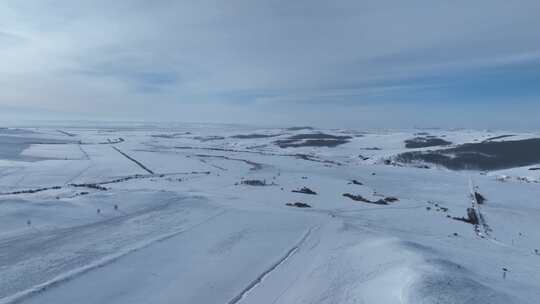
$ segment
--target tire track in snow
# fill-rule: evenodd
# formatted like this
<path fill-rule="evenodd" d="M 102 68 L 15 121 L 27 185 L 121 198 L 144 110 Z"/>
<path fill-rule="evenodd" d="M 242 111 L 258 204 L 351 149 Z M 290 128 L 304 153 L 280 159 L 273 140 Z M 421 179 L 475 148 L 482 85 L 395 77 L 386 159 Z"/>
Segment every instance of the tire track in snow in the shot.
<path fill-rule="evenodd" d="M 91 163 L 84 169 L 83 169 L 76 174 L 65 182 L 64 185 L 67 185 L 73 182 L 73 181 L 81 176 L 93 166 L 93 163 Z M 81 144 L 79 144 L 78 147 L 83 155 L 84 155 L 84 159 L 90 161 L 90 157 L 86 151 L 82 148 Z"/>
<path fill-rule="evenodd" d="M 253 290 L 259 286 L 265 278 L 269 275 L 281 265 L 283 264 L 290 258 L 296 254 L 300 247 L 307 239 L 311 234 L 314 229 L 318 227 L 315 226 L 310 228 L 296 244 L 291 248 L 288 251 L 285 255 L 263 272 L 254 280 L 250 283 L 237 295 L 227 302 L 227 304 L 234 304 L 238 303 L 243 299 Z"/>
<path fill-rule="evenodd" d="M 131 253 L 147 248 L 157 242 L 161 242 L 172 238 L 178 235 L 188 232 L 221 216 L 229 211 L 224 210 L 207 218 L 187 228 L 176 231 L 156 237 L 127 248 L 116 253 L 105 257 L 89 264 L 76 269 L 71 270 L 65 273 L 59 275 L 48 281 L 0 299 L 0 304 L 12 304 L 19 303 L 28 298 L 36 295 L 50 288 L 52 288 L 83 275 L 95 269 L 103 267 L 108 265 Z"/>
<path fill-rule="evenodd" d="M 78 146 L 80 150 L 83 154 L 86 160 L 90 160 L 90 156 L 89 155 L 86 151 L 86 150 L 83 149 L 81 144 L 78 145 Z"/>

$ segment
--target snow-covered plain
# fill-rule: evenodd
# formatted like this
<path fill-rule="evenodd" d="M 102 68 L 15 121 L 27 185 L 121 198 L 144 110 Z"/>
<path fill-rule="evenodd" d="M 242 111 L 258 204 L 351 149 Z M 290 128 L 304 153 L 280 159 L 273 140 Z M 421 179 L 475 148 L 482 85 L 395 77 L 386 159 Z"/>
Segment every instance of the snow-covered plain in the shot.
<path fill-rule="evenodd" d="M 392 157 L 407 150 L 403 141 L 427 132 L 456 144 L 494 140 L 509 140 L 508 132 L 461 130 L 417 130 L 366 132 L 352 130 L 266 129 L 225 125 L 185 125 L 82 126 L 0 129 L 0 303 L 414 303 L 540 303 L 540 170 L 538 165 L 487 172 L 453 171 L 435 166 L 424 167 L 391 163 Z M 349 136 L 347 144 L 321 148 L 321 133 L 337 138 Z M 467 208 L 473 208 L 482 219 L 477 226 L 453 218 L 467 216 Z M 399 200 L 385 204 L 368 203 L 342 196 L 346 193 L 375 203 L 387 197 Z M 470 195 L 477 191 L 488 200 L 480 206 Z M 515 139 L 540 137 L 533 133 L 513 134 Z M 315 191 L 317 195 L 293 192 L 304 187 Z M 286 203 L 306 203 L 312 208 L 297 208 Z M 266 185 L 249 185 L 255 179 Z"/>

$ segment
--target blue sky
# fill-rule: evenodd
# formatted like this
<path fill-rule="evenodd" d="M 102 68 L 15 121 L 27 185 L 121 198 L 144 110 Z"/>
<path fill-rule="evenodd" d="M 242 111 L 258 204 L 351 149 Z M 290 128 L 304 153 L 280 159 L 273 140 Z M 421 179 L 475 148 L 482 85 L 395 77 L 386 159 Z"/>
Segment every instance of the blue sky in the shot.
<path fill-rule="evenodd" d="M 471 1 L 404 1 L 320 0 L 280 1 L 241 0 L 223 1 L 119 0 L 115 1 L 5 0 L 0 3 L 0 119 L 71 119 L 226 122 L 274 125 L 311 124 L 332 127 L 383 128 L 423 126 L 494 128 L 540 128 L 540 1 L 514 1 L 485 0 Z"/>

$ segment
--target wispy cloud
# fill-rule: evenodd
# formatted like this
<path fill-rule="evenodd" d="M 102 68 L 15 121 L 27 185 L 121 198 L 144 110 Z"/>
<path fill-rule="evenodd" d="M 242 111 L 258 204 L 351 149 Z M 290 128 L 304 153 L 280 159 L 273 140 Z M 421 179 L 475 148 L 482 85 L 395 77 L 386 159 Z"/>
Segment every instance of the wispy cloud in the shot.
<path fill-rule="evenodd" d="M 123 115 L 161 119 L 169 116 L 179 119 L 197 120 L 192 113 L 209 118 L 213 108 L 224 109 L 221 118 L 235 122 L 249 120 L 243 116 L 256 117 L 256 113 L 274 111 L 278 113 L 284 105 L 295 104 L 291 109 L 302 113 L 302 105 L 324 109 L 327 119 L 339 124 L 344 113 L 393 103 L 395 107 L 439 101 L 449 104 L 469 103 L 484 104 L 493 100 L 512 97 L 514 105 L 540 97 L 540 91 L 533 85 L 540 58 L 540 44 L 536 29 L 540 27 L 540 2 L 532 0 L 516 2 L 497 0 L 428 2 L 417 0 L 404 2 L 367 0 L 255 1 L 242 0 L 222 1 L 137 1 L 127 0 L 109 1 L 8 0 L 0 2 L 0 67 L 3 73 L 0 77 L 0 106 L 11 104 L 86 112 L 92 103 L 101 102 L 107 105 L 109 112 L 123 108 Z M 439 120 L 451 119 L 440 113 Z M 151 104 L 153 111 L 144 111 Z"/>
<path fill-rule="evenodd" d="M 97 65 L 83 70 L 79 70 L 76 72 L 89 77 L 102 78 L 106 81 L 108 79 L 113 79 L 124 83 L 135 92 L 148 93 L 160 91 L 177 85 L 180 79 L 179 75 L 176 71 L 169 69 L 160 69 L 156 67 L 139 68 L 134 65 L 120 65 L 114 62 L 109 62 L 111 63 Z"/>
<path fill-rule="evenodd" d="M 19 45 L 25 42 L 24 38 L 15 34 L 0 31 L 0 46 L 3 47 L 7 47 Z"/>

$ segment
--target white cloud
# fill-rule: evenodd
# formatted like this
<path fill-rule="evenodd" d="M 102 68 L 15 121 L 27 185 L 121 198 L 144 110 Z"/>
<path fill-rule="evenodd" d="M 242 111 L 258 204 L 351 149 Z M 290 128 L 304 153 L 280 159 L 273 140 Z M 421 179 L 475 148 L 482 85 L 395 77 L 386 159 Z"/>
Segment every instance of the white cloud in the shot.
<path fill-rule="evenodd" d="M 540 27 L 540 2 L 536 1 L 400 1 L 252 1 L 244 0 L 222 1 L 127 1 L 6 0 L 0 3 L 0 107 L 9 105 L 86 113 L 93 117 L 107 116 L 114 117 L 128 116 L 158 119 L 171 116 L 169 112 L 178 110 L 178 119 L 193 119 L 193 113 L 205 112 L 200 118 L 219 104 L 221 109 L 232 109 L 224 121 L 241 121 L 260 110 L 260 101 L 317 100 L 328 103 L 346 101 L 351 110 L 355 103 L 373 103 L 371 97 L 383 98 L 385 93 L 445 84 L 410 83 L 413 78 L 539 60 L 540 45 L 536 29 Z M 243 100 L 242 110 L 235 110 L 235 99 L 248 94 L 252 100 Z M 345 107 L 334 105 L 336 111 L 347 111 Z M 143 109 L 150 106 L 154 109 L 150 115 Z"/>

